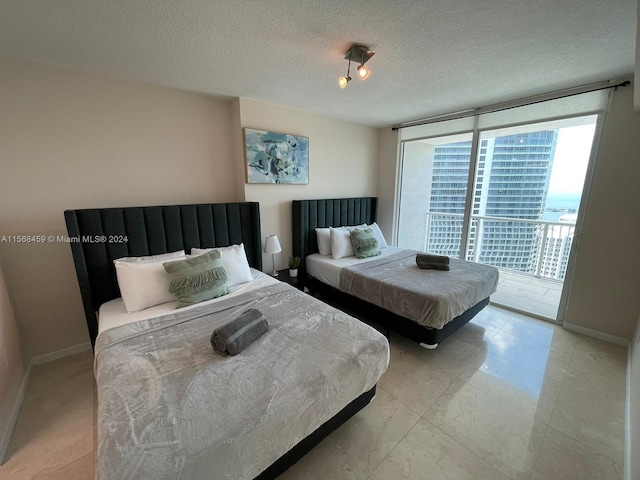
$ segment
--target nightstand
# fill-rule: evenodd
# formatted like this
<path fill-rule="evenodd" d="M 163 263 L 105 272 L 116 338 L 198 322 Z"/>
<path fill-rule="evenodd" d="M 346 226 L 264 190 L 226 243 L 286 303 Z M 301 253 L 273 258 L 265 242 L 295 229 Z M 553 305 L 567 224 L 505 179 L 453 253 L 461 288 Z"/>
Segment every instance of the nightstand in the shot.
<path fill-rule="evenodd" d="M 304 291 L 304 283 L 299 275 L 296 277 L 290 277 L 288 269 L 278 270 L 279 275 L 276 278 L 281 281 L 289 284 L 302 291 Z"/>

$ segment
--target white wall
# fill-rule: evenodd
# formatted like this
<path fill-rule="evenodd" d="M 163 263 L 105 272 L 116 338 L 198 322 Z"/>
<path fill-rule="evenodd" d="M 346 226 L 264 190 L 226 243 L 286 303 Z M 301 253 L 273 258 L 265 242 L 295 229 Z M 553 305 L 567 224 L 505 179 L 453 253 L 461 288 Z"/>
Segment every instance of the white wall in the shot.
<path fill-rule="evenodd" d="M 260 202 L 262 236 L 277 233 L 283 252 L 275 256 L 276 269 L 285 269 L 292 250 L 291 215 L 291 200 L 298 199 L 331 198 L 366 196 L 375 196 L 378 170 L 378 129 L 357 125 L 251 99 L 240 98 L 240 115 L 242 127 L 273 131 L 309 137 L 309 185 L 245 184 L 245 200 Z M 271 271 L 272 257 L 265 255 L 263 270 Z M 236 160 L 244 166 L 244 152 Z"/>
<path fill-rule="evenodd" d="M 605 123 L 597 158 L 580 241 L 576 254 L 574 276 L 564 320 L 572 325 L 593 330 L 624 339 L 631 339 L 640 305 L 640 189 L 640 113 L 633 113 L 633 83 L 630 87 L 619 89 L 615 94 Z"/>
<path fill-rule="evenodd" d="M 21 339 L 11 303 L 8 294 L 2 270 L 0 268 L 0 393 L 0 461 L 1 461 L 9 441 L 18 410 L 22 383 L 26 372 L 26 365 L 21 346 Z"/>
<path fill-rule="evenodd" d="M 0 118 L 2 173 L 0 177 L 0 236 L 66 234 L 63 211 L 72 208 L 166 204 L 243 200 L 242 184 L 234 173 L 232 133 L 232 106 L 229 101 L 133 82 L 129 82 L 0 57 Z M 69 245 L 56 243 L 32 243 L 0 242 L 0 258 L 23 337 L 27 359 L 86 342 L 88 337 Z"/>

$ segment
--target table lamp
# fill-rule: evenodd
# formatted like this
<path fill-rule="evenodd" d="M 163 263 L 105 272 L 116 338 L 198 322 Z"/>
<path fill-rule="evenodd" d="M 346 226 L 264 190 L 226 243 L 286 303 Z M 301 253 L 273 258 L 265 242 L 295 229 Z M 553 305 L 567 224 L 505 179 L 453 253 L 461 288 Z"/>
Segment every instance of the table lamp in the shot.
<path fill-rule="evenodd" d="M 273 270 L 271 273 L 272 276 L 277 277 L 278 273 L 275 269 L 275 254 L 282 251 L 277 235 L 268 235 L 265 241 L 264 252 L 272 255 L 272 264 Z"/>

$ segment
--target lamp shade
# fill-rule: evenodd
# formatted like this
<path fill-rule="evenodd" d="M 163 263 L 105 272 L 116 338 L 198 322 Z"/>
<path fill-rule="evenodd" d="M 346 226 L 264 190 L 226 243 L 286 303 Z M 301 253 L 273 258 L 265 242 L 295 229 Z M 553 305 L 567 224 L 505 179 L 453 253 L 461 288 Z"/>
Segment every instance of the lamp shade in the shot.
<path fill-rule="evenodd" d="M 277 235 L 270 235 L 266 237 L 264 249 L 264 253 L 270 254 L 274 254 L 278 253 L 282 251 Z"/>

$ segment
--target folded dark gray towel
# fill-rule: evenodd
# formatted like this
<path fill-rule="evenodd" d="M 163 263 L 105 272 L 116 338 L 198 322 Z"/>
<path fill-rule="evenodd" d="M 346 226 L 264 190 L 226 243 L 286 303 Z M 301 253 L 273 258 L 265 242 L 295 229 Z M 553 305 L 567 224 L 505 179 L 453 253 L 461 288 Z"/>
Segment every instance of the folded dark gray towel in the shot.
<path fill-rule="evenodd" d="M 215 352 L 224 355 L 236 355 L 246 348 L 261 336 L 268 331 L 269 326 L 267 321 L 263 314 L 257 309 L 249 309 L 233 320 L 222 326 L 214 330 L 211 339 L 211 343 Z"/>
<path fill-rule="evenodd" d="M 419 262 L 417 266 L 421 269 L 435 269 L 444 271 L 448 271 L 450 270 L 450 266 L 446 264 L 438 263 Z"/>
<path fill-rule="evenodd" d="M 419 268 L 424 269 L 435 269 L 447 271 L 449 270 L 450 257 L 446 256 L 438 255 L 422 253 L 418 253 L 416 256 L 416 262 Z"/>
<path fill-rule="evenodd" d="M 447 256 L 425 253 L 418 253 L 416 256 L 416 261 L 421 260 L 419 261 L 430 263 L 436 263 L 449 264 L 451 259 Z"/>

